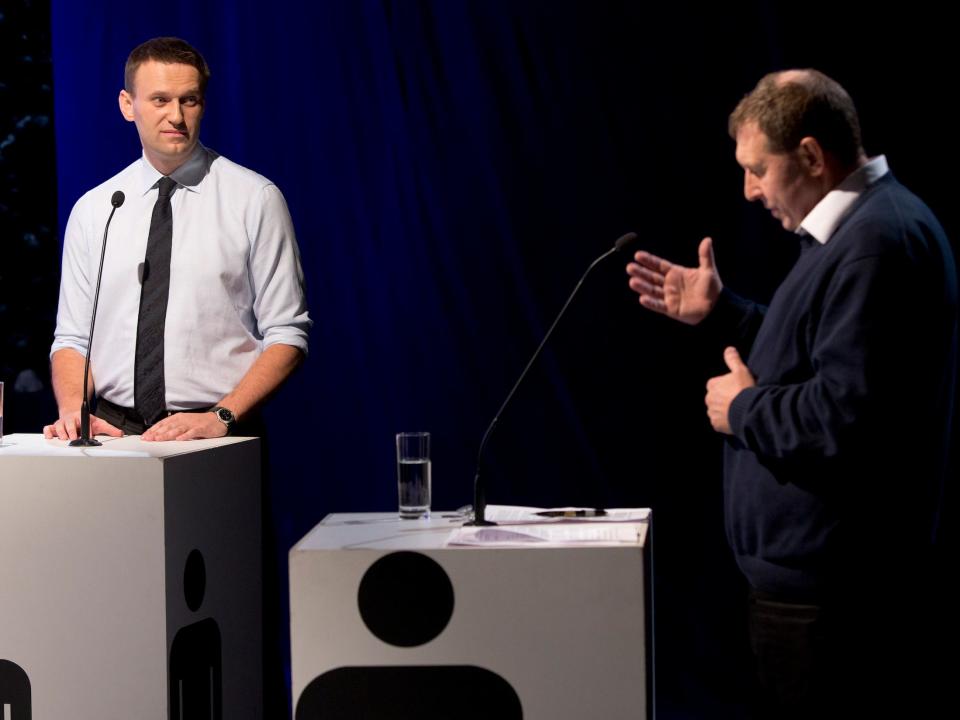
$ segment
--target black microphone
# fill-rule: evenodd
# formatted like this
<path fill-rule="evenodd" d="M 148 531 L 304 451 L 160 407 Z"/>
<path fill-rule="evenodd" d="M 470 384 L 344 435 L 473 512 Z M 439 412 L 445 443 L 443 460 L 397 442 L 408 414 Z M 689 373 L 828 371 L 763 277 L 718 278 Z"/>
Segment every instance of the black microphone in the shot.
<path fill-rule="evenodd" d="M 115 191 L 111 198 L 112 209 L 106 223 L 103 238 L 100 262 L 94 299 L 90 330 L 88 337 L 88 345 L 84 368 L 83 397 L 81 408 L 81 422 L 80 437 L 70 442 L 69 446 L 78 447 L 100 446 L 102 443 L 90 437 L 90 413 L 88 401 L 88 382 L 90 358 L 92 351 L 92 345 L 102 273 L 109 227 L 115 212 L 125 202 L 125 194 L 121 191 Z"/>
<path fill-rule="evenodd" d="M 584 273 L 566 301 L 555 319 L 490 424 L 483 436 L 477 456 L 477 467 L 474 482 L 474 519 L 464 525 L 471 526 L 489 526 L 497 524 L 485 519 L 485 509 L 486 505 L 484 488 L 481 478 L 481 464 L 483 452 L 490 436 L 500 417 L 533 364 L 586 278 L 595 267 L 606 258 L 624 249 L 633 243 L 638 237 L 636 233 L 630 232 L 617 239 L 613 247 L 593 261 Z"/>

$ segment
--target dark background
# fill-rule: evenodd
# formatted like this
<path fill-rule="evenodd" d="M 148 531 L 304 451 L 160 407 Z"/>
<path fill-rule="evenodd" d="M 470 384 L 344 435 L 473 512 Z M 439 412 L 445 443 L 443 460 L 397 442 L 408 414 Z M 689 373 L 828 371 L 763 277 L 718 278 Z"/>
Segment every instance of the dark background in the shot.
<path fill-rule="evenodd" d="M 723 281 L 741 294 L 767 300 L 792 261 L 796 244 L 761 207 L 746 204 L 725 121 L 734 104 L 768 70 L 813 66 L 837 78 L 858 102 L 868 154 L 885 153 L 896 175 L 930 203 L 953 239 L 960 236 L 951 170 L 956 54 L 949 14 L 915 2 L 884 11 L 876 4 L 668 3 L 502 0 L 370 0 L 167 2 L 160 6 L 119 2 L 21 2 L 0 4 L 0 378 L 8 382 L 6 432 L 37 432 L 55 417 L 46 361 L 56 309 L 59 245 L 68 212 L 77 198 L 136 159 L 140 151 L 135 129 L 122 120 L 116 105 L 126 53 L 146 37 L 180 35 L 202 50 L 213 70 L 201 140 L 220 153 L 273 179 L 285 194 L 297 228 L 314 325 L 309 360 L 267 408 L 272 447 L 273 531 L 284 579 L 287 550 L 328 512 L 393 510 L 396 506 L 393 434 L 403 429 L 433 432 L 434 509 L 451 509 L 471 501 L 475 452 L 483 431 L 582 271 L 625 231 L 638 231 L 647 247 L 678 262 L 695 263 L 698 239 L 712 234 Z M 656 525 L 657 693 L 660 718 L 734 717 L 741 713 L 749 679 L 740 579 L 722 535 L 720 440 L 709 427 L 702 403 L 705 380 L 723 370 L 722 359 L 693 331 L 644 312 L 626 286 L 621 257 L 597 269 L 509 409 L 489 444 L 489 500 L 495 504 L 652 506 Z M 951 549 L 955 535 L 951 503 L 945 516 Z"/>

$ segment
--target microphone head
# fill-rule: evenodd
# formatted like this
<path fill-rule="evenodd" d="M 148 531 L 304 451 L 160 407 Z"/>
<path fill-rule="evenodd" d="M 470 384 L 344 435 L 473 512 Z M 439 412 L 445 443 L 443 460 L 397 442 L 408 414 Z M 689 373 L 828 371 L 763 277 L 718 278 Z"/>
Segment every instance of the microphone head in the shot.
<path fill-rule="evenodd" d="M 111 198 L 111 205 L 115 208 L 119 208 L 123 204 L 125 200 L 125 196 L 123 192 L 118 190 L 114 192 Z"/>
<path fill-rule="evenodd" d="M 615 249 L 620 252 L 637 240 L 638 236 L 635 232 L 628 232 L 615 241 Z"/>

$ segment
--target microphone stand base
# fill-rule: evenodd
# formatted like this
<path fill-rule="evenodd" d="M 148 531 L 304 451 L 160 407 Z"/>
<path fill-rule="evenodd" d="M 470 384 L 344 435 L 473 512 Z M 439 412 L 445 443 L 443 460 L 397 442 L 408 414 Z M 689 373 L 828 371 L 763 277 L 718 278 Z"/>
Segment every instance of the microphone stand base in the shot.
<path fill-rule="evenodd" d="M 475 521 L 477 520 L 474 520 L 464 523 L 464 527 L 482 527 L 497 526 L 497 523 L 491 521 L 485 520 Z"/>
<path fill-rule="evenodd" d="M 102 443 L 92 438 L 77 438 L 69 443 L 69 447 L 87 447 L 102 446 Z"/>

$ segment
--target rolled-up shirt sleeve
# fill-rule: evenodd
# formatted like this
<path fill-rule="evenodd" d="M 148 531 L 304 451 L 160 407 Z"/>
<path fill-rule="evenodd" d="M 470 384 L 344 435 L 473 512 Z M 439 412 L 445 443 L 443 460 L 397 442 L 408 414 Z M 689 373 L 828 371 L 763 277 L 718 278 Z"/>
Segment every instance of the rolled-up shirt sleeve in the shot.
<path fill-rule="evenodd" d="M 93 243 L 90 234 L 90 225 L 92 220 L 84 210 L 83 203 L 77 202 L 69 217 L 64 237 L 60 290 L 56 328 L 50 356 L 62 349 L 71 348 L 86 357 L 88 350 L 88 337 L 93 306 L 92 247 Z M 99 260 L 99 255 L 94 259 Z"/>
<path fill-rule="evenodd" d="M 308 333 L 312 323 L 308 315 L 303 274 L 294 228 L 287 205 L 279 189 L 274 184 L 267 184 L 260 191 L 258 201 L 250 204 L 246 220 L 251 238 L 249 265 L 250 279 L 254 294 L 253 309 L 264 349 L 274 344 L 286 344 L 298 348 L 306 355 L 308 348 Z"/>

